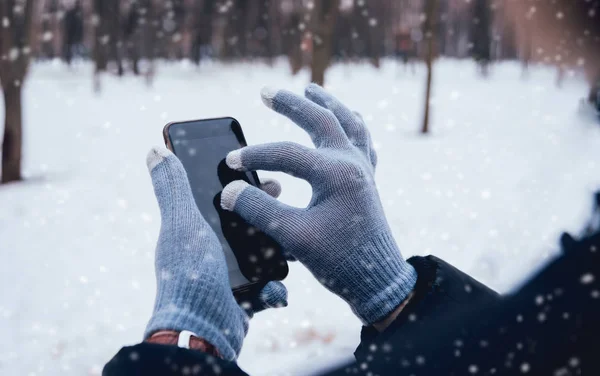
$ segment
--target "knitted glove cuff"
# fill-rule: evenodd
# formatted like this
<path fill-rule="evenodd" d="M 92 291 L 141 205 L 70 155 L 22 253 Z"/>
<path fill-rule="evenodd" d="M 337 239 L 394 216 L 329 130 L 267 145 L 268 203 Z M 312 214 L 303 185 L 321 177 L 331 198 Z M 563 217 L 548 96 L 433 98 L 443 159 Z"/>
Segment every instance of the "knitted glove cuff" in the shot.
<path fill-rule="evenodd" d="M 221 307 L 222 316 L 216 315 L 201 315 L 199 310 L 190 308 L 186 309 L 180 308 L 174 303 L 163 308 L 155 310 L 146 328 L 144 338 L 147 338 L 157 331 L 162 330 L 171 330 L 178 331 L 187 330 L 193 332 L 210 343 L 216 348 L 223 359 L 231 361 L 236 359 L 241 349 L 244 338 L 248 328 L 248 318 L 244 313 L 239 306 L 235 305 L 231 310 L 226 307 Z"/>
<path fill-rule="evenodd" d="M 415 269 L 403 259 L 393 237 L 387 232 L 370 239 L 351 253 L 331 274 L 335 276 L 335 282 L 332 289 L 348 302 L 354 312 L 366 326 L 385 318 L 401 304 L 411 292 L 416 284 L 417 276 Z"/>

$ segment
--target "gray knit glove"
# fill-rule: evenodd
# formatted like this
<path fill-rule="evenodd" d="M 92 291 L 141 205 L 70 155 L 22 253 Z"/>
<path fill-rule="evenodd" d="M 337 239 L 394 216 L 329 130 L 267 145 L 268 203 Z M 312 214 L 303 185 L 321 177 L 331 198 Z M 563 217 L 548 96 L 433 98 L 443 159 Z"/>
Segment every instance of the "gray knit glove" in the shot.
<path fill-rule="evenodd" d="M 364 324 L 371 324 L 384 318 L 403 302 L 414 287 L 417 275 L 413 267 L 403 259 L 385 218 L 374 180 L 376 160 L 369 133 L 360 117 L 351 111 L 317 85 L 311 85 L 306 89 L 305 98 L 283 90 L 263 89 L 261 95 L 265 104 L 277 112 L 289 118 L 309 133 L 317 149 L 313 149 L 291 142 L 280 142 L 245 147 L 230 153 L 226 160 L 229 167 L 240 170 L 258 170 L 281 171 L 308 181 L 312 185 L 313 196 L 307 208 L 290 207 L 242 181 L 231 182 L 223 191 L 221 204 L 224 209 L 235 211 L 250 223 L 263 231 L 280 243 L 283 249 L 305 265 L 325 287 L 345 300 Z"/>
<path fill-rule="evenodd" d="M 159 330 L 191 331 L 215 346 L 219 353 L 224 359 L 233 360 L 238 355 L 248 328 L 248 316 L 255 312 L 247 312 L 237 304 L 230 288 L 226 262 L 221 245 L 216 235 L 199 211 L 193 197 L 186 172 L 178 158 L 168 150 L 163 148 L 153 148 L 148 155 L 147 162 L 161 214 L 161 228 L 156 250 L 155 263 L 157 286 L 157 293 L 153 313 L 145 331 L 144 338 Z M 280 282 L 269 282 L 257 298 L 258 302 L 252 305 L 258 309 L 287 305 L 287 290 Z M 278 185 L 268 184 L 264 189 L 274 195 L 280 191 Z"/>

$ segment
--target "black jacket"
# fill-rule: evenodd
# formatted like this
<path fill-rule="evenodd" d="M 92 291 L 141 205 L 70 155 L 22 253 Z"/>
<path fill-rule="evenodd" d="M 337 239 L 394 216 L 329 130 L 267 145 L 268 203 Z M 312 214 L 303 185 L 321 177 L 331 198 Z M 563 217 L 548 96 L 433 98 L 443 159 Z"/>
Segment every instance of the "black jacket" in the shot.
<path fill-rule="evenodd" d="M 372 328 L 363 328 L 360 345 L 355 353 L 356 362 L 335 370 L 323 370 L 324 374 L 333 375 L 531 375 L 600 375 L 600 233 L 576 241 L 569 237 L 564 238 L 562 253 L 515 293 L 502 297 L 477 281 L 436 257 L 414 257 L 408 260 L 417 270 L 418 278 L 415 294 L 407 306 L 385 332 L 379 333 Z M 191 375 L 195 374 L 246 375 L 235 364 L 195 351 L 169 346 L 144 343 L 123 349 L 104 367 L 103 376 L 129 375 Z"/>

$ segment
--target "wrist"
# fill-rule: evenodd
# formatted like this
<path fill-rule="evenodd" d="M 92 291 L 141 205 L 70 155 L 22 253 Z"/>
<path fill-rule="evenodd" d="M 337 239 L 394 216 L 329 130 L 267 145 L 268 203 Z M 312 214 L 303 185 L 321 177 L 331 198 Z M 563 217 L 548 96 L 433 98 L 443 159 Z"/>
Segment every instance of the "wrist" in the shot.
<path fill-rule="evenodd" d="M 377 331 L 381 333 L 381 332 L 385 331 L 390 324 L 395 321 L 398 316 L 408 304 L 414 295 L 414 290 L 407 297 L 399 306 L 386 317 L 380 321 L 376 322 L 372 325 Z"/>
<path fill-rule="evenodd" d="M 158 344 L 176 346 L 206 353 L 217 357 L 221 357 L 216 347 L 204 339 L 188 331 L 161 330 L 154 333 L 143 342 Z"/>

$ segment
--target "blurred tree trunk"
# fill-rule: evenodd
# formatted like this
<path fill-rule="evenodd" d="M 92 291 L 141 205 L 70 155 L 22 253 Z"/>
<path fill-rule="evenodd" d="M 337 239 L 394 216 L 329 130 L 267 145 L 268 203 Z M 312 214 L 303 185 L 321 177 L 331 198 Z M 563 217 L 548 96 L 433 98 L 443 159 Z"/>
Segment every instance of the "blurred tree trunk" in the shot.
<path fill-rule="evenodd" d="M 518 55 L 516 43 L 516 25 L 514 20 L 510 16 L 510 7 L 505 4 L 507 3 L 500 3 L 495 2 L 494 4 L 498 6 L 495 12 L 496 16 L 495 19 L 495 23 L 497 26 L 497 32 L 500 38 L 498 50 L 499 48 L 498 58 L 501 60 L 513 60 L 518 58 Z"/>
<path fill-rule="evenodd" d="M 374 2 L 368 3 L 364 1 L 353 0 L 352 11 L 351 17 L 353 25 L 353 30 L 356 36 L 354 39 L 354 49 L 359 58 L 367 58 L 374 67 L 380 68 L 380 60 L 385 43 L 384 32 L 382 27 L 385 16 L 385 5 L 380 2 Z"/>
<path fill-rule="evenodd" d="M 129 59 L 131 60 L 132 70 L 135 76 L 140 74 L 139 64 L 140 56 L 140 50 L 141 28 L 140 21 L 142 17 L 138 1 L 134 1 L 131 5 L 127 13 L 123 33 L 126 49 L 129 55 Z"/>
<path fill-rule="evenodd" d="M 276 47 L 274 42 L 279 35 L 277 9 L 273 7 L 279 2 L 268 0 L 257 0 L 248 12 L 249 18 L 247 33 L 249 38 L 249 55 L 266 59 L 267 63 L 271 64 L 274 56 L 274 51 Z"/>
<path fill-rule="evenodd" d="M 471 40 L 472 49 L 471 54 L 480 67 L 480 71 L 482 75 L 487 76 L 490 62 L 491 60 L 491 46 L 492 42 L 491 29 L 491 12 L 489 0 L 474 0 L 472 7 L 472 23 L 470 40 Z"/>
<path fill-rule="evenodd" d="M 425 57 L 427 69 L 426 91 L 424 117 L 421 133 L 426 134 L 429 132 L 430 113 L 430 103 L 432 87 L 433 65 L 433 61 L 435 57 L 436 23 L 435 19 L 437 11 L 438 0 L 425 0 L 425 7 L 424 12 L 426 16 L 423 26 L 423 33 L 426 40 L 426 55 Z"/>
<path fill-rule="evenodd" d="M 520 45 L 520 56 L 522 64 L 522 77 L 526 77 L 529 72 L 529 67 L 532 59 L 533 53 L 533 39 L 530 27 L 525 26 L 523 29 L 524 30 L 523 34 L 523 38 Z"/>
<path fill-rule="evenodd" d="M 1 0 L 0 5 L 0 18 L 4 25 L 0 30 L 0 57 L 0 80 L 4 97 L 5 117 L 2 153 L 1 184 L 21 180 L 22 138 L 22 86 L 26 76 L 30 62 L 33 29 L 35 25 L 34 20 L 35 9 L 34 0 Z M 38 6 L 44 3 L 37 2 Z"/>
<path fill-rule="evenodd" d="M 186 16 L 186 5 L 183 0 L 171 0 L 171 9 L 167 13 L 166 21 L 163 26 L 168 33 L 166 40 L 168 44 L 168 53 L 167 57 L 170 59 L 174 59 L 179 60 L 183 59 L 185 54 L 183 46 L 183 38 Z"/>
<path fill-rule="evenodd" d="M 296 75 L 302 68 L 304 64 L 303 57 L 303 51 L 302 46 L 304 33 L 301 31 L 299 26 L 302 19 L 300 10 L 296 8 L 293 10 L 286 28 L 286 33 L 284 41 L 285 51 L 288 57 L 291 69 L 293 75 Z"/>
<path fill-rule="evenodd" d="M 212 45 L 213 33 L 213 16 L 216 4 L 214 0 L 205 0 L 200 4 L 196 6 L 196 18 L 193 22 L 194 26 L 192 48 L 191 55 L 194 62 L 199 65 L 202 59 L 211 53 L 210 49 Z"/>
<path fill-rule="evenodd" d="M 120 45 L 120 33 L 121 29 L 119 0 L 94 0 L 94 13 L 95 35 L 93 56 L 95 64 L 95 87 L 96 91 L 100 90 L 99 73 L 107 71 L 109 62 L 111 58 L 116 62 L 118 75 L 123 75 L 123 68 L 119 49 Z"/>
<path fill-rule="evenodd" d="M 5 111 L 5 126 L 3 139 L 2 152 L 2 183 L 21 180 L 22 138 L 22 92 L 20 84 L 9 82 L 3 85 L 3 91 Z"/>
<path fill-rule="evenodd" d="M 515 38 L 515 32 L 513 24 L 505 24 L 502 30 L 501 51 L 501 58 L 506 60 L 508 59 L 512 60 L 517 58 L 518 55 Z"/>
<path fill-rule="evenodd" d="M 275 57 L 279 56 L 282 52 L 282 33 L 281 14 L 279 1 L 272 0 L 265 3 L 268 8 L 267 10 L 268 14 L 267 25 L 267 36 L 266 57 L 270 65 L 273 64 Z"/>
<path fill-rule="evenodd" d="M 252 4 L 245 0 L 236 0 L 228 3 L 226 18 L 226 23 L 223 30 L 224 36 L 224 43 L 221 55 L 224 60 L 230 61 L 236 58 L 243 58 L 247 56 L 248 28 L 248 11 Z"/>
<path fill-rule="evenodd" d="M 334 52 L 344 63 L 348 63 L 353 56 L 353 36 L 355 32 L 354 27 L 354 11 L 344 11 L 346 12 L 341 12 L 337 20 L 336 25 L 335 35 L 333 39 L 333 46 Z"/>
<path fill-rule="evenodd" d="M 332 54 L 332 38 L 336 23 L 337 18 L 339 14 L 339 0 L 315 0 L 311 19 L 312 25 L 311 29 L 312 33 L 312 42 L 311 81 L 323 86 L 325 79 L 325 72 L 330 63 Z"/>
<path fill-rule="evenodd" d="M 147 85 L 150 86 L 153 84 L 155 75 L 155 57 L 158 53 L 161 27 L 160 23 L 161 19 L 154 0 L 141 0 L 142 6 L 141 6 L 144 16 L 144 20 L 142 36 L 143 56 L 145 56 L 148 61 L 148 66 L 145 73 L 145 80 Z"/>
<path fill-rule="evenodd" d="M 367 23 L 369 32 L 370 56 L 370 61 L 373 66 L 380 69 L 381 63 L 381 58 L 385 50 L 385 33 L 383 28 L 386 12 L 387 11 L 384 3 L 377 4 L 371 1 L 369 9 L 369 16 Z"/>
<path fill-rule="evenodd" d="M 265 56 L 265 44 L 267 40 L 266 33 L 267 26 L 265 22 L 267 20 L 263 17 L 266 13 L 265 0 L 255 0 L 257 1 L 249 2 L 245 11 L 245 28 L 242 32 L 245 41 L 246 51 L 243 57 L 253 59 Z"/>
<path fill-rule="evenodd" d="M 109 38 L 108 26 L 106 20 L 105 9 L 111 0 L 106 1 L 102 0 L 94 0 L 94 9 L 93 22 L 95 26 L 95 33 L 93 53 L 93 58 L 95 66 L 94 79 L 94 87 L 95 91 L 100 91 L 100 79 L 99 74 L 106 71 L 108 66 L 108 46 Z"/>
<path fill-rule="evenodd" d="M 59 13 L 59 6 L 57 0 L 50 0 L 45 2 L 42 12 L 41 23 L 41 42 L 39 48 L 39 52 L 42 57 L 51 59 L 59 55 L 57 51 L 62 43 L 62 32 L 59 23 L 58 15 Z"/>
<path fill-rule="evenodd" d="M 62 28 L 64 32 L 64 37 L 62 41 L 63 54 L 64 58 L 68 65 L 71 65 L 74 55 L 80 53 L 80 48 L 83 42 L 83 10 L 80 2 L 78 0 L 74 5 L 65 12 L 62 22 Z"/>
<path fill-rule="evenodd" d="M 365 16 L 368 16 L 367 4 L 363 1 L 353 0 L 352 5 L 352 10 L 350 14 L 350 27 L 351 41 L 350 43 L 352 52 L 350 53 L 354 60 L 358 60 L 362 59 L 369 54 L 369 45 L 370 41 L 368 37 L 368 26 L 366 23 Z"/>
<path fill-rule="evenodd" d="M 448 43 L 447 36 L 449 32 L 449 5 L 448 1 L 441 1 L 438 5 L 437 13 L 437 17 L 439 17 L 436 33 L 437 43 L 437 50 L 438 54 L 443 55 L 447 55 Z"/>

